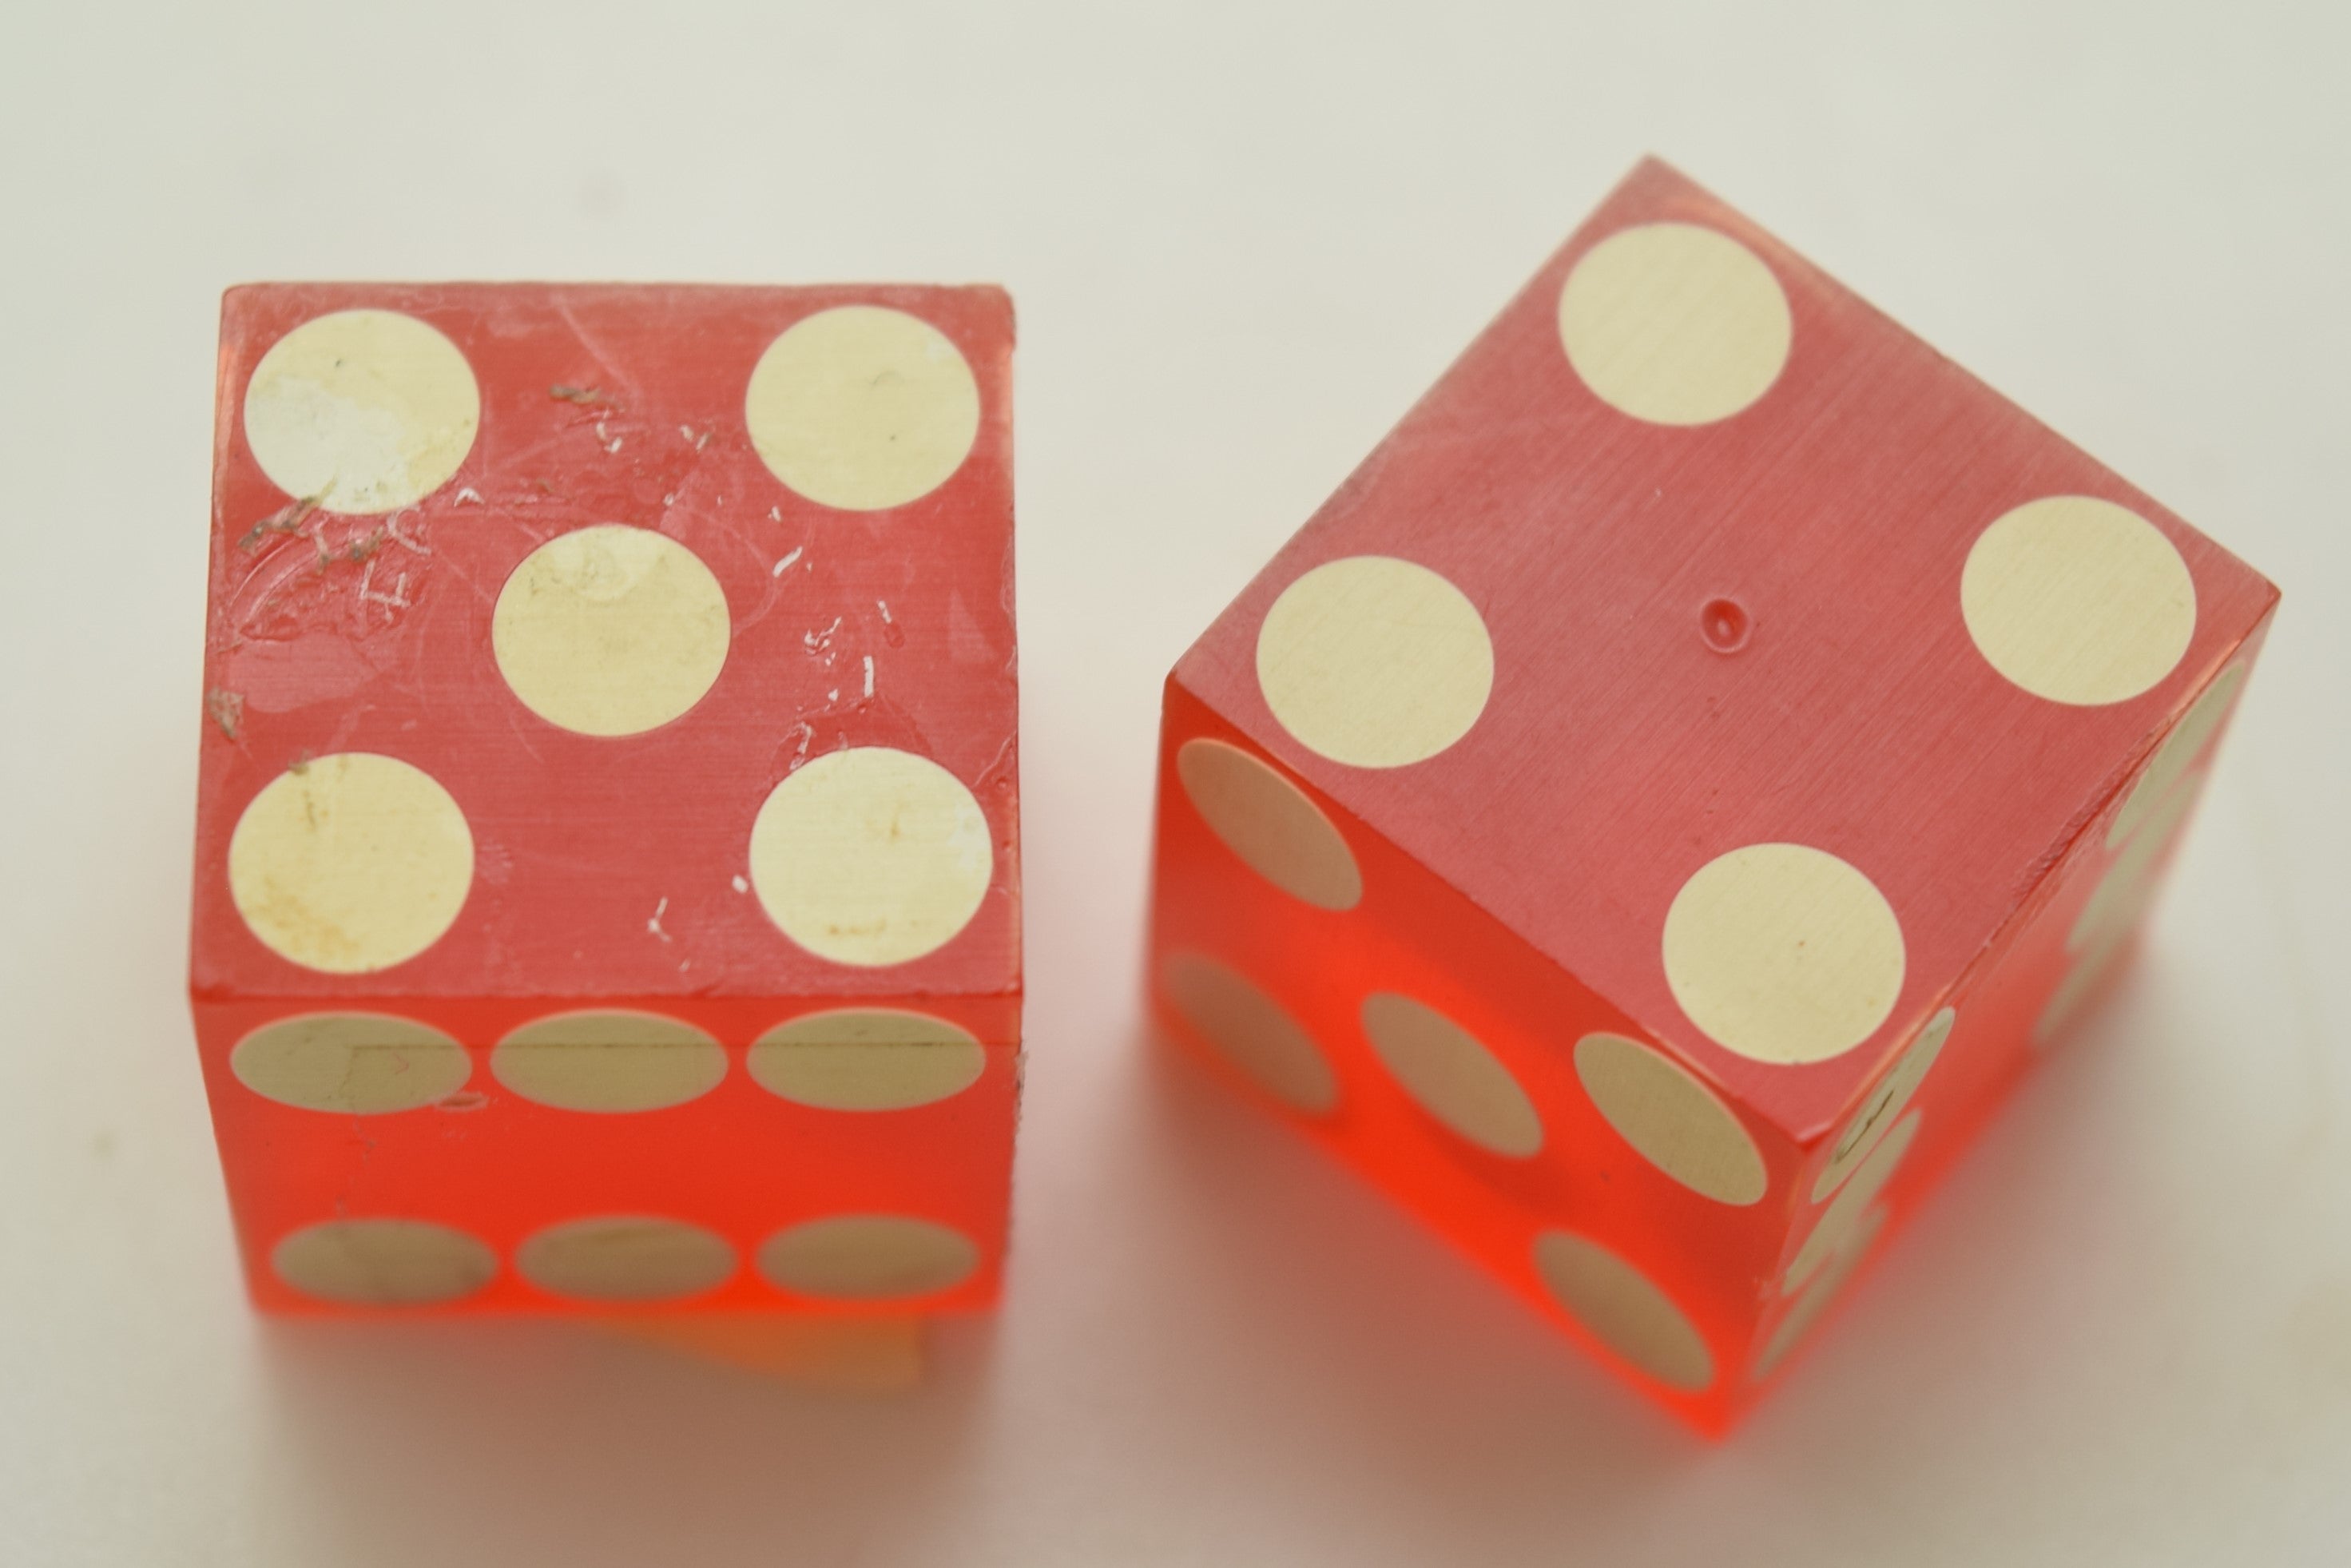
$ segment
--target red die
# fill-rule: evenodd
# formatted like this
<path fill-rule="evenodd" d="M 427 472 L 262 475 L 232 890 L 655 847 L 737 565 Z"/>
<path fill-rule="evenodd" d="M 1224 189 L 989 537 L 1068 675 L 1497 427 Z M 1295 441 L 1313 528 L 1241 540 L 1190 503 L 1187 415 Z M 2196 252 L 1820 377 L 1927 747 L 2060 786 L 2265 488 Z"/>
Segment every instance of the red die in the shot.
<path fill-rule="evenodd" d="M 1173 1028 L 1696 1424 L 1719 1431 L 1751 1399 L 1893 1215 L 1904 1213 L 2122 954 L 2277 596 L 2267 582 L 1667 167 L 1640 167 L 1184 657 L 1166 688 L 1154 936 L 1155 999 Z"/>
<path fill-rule="evenodd" d="M 235 289 L 224 305 L 191 980 L 197 1034 L 252 1293 L 264 1308 L 601 1309 L 617 1301 L 739 1310 L 979 1306 L 998 1289 L 1018 1085 L 1020 997 L 1008 305 L 996 289 L 287 285 Z"/>

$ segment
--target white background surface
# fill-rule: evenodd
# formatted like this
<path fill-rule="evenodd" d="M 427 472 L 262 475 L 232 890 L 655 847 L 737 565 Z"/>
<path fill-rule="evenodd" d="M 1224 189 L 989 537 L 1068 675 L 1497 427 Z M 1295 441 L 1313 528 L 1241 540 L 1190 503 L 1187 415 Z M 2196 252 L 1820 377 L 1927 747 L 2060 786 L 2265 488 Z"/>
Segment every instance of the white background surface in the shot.
<path fill-rule="evenodd" d="M 1001 9 L 465 4 L 223 15 L 16 5 L 0 22 L 1 952 L 8 1023 L 0 1099 L 0 1560 L 12 1563 L 2336 1563 L 2351 1553 L 2351 1045 L 2339 988 L 2351 944 L 2346 446 L 2351 446 L 2351 35 L 2342 5 L 1968 5 L 1941 21 L 1897 5 L 1474 5 L 1378 24 L 1346 5 Z M 1689 1439 L 1331 1166 L 1142 1044 L 1134 1002 L 1156 682 L 1185 645 L 1643 150 L 1659 151 L 2279 580 L 2287 601 L 2137 975 L 2088 1037 L 2031 1085 L 1877 1269 L 1783 1393 L 1723 1448 Z M 999 1319 L 947 1334 L 929 1388 L 891 1404 L 813 1395 L 555 1326 L 268 1328 L 242 1300 L 182 995 L 216 295 L 235 280 L 306 277 L 1002 280 L 1018 298 L 1031 1061 L 1011 1296 Z"/>

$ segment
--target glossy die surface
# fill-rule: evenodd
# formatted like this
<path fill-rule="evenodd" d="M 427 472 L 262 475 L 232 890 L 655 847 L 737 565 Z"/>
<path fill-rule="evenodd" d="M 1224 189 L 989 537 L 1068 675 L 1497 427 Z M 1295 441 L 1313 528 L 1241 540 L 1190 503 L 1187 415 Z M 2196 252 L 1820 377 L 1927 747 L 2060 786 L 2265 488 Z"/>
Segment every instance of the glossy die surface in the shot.
<path fill-rule="evenodd" d="M 1695 1424 L 1721 1428 L 1776 1371 L 1886 1224 L 1908 1207 L 2045 1040 L 2062 1033 L 2123 954 L 2277 597 L 2268 582 L 1672 171 L 1651 162 L 1630 177 L 1182 659 L 1166 687 L 1153 939 L 1155 1002 L 1176 1035 L 1276 1104 Z"/>
<path fill-rule="evenodd" d="M 1020 969 L 1008 299 L 991 288 L 263 285 L 231 291 L 223 317 L 191 977 L 198 1040 L 252 1293 L 269 1310 L 915 1309 L 980 1305 L 994 1297 L 1003 1243 L 1019 1046 Z"/>

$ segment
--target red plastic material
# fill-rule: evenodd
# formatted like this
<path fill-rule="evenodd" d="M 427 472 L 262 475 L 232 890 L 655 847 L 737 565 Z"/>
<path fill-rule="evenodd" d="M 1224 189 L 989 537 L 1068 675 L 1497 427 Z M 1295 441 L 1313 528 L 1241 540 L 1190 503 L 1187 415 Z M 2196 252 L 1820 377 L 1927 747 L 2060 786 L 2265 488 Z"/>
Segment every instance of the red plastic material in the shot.
<path fill-rule="evenodd" d="M 302 285 L 242 287 L 226 296 L 222 327 L 190 984 L 199 1045 L 253 1298 L 270 1311 L 365 1311 L 292 1291 L 269 1267 L 273 1246 L 303 1225 L 372 1216 L 428 1220 L 478 1237 L 500 1260 L 493 1281 L 438 1311 L 608 1311 L 534 1287 L 511 1266 L 515 1246 L 544 1225 L 611 1213 L 672 1217 L 724 1236 L 740 1267 L 677 1310 L 853 1310 L 774 1288 L 750 1266 L 759 1240 L 787 1225 L 835 1213 L 902 1212 L 951 1226 L 977 1247 L 979 1266 L 950 1290 L 896 1304 L 929 1310 L 986 1305 L 998 1293 L 1018 1088 L 1021 998 L 1008 298 L 993 287 Z M 333 974 L 289 961 L 256 937 L 232 899 L 227 856 L 242 811 L 272 779 L 318 756 L 382 753 L 427 771 L 460 805 L 474 839 L 474 879 L 454 924 L 421 955 L 371 973 Z M 911 751 L 952 773 L 985 813 L 994 873 L 976 915 L 936 951 L 883 967 L 834 962 L 789 939 L 750 889 L 747 837 L 768 793 L 802 765 L 852 746 Z M 518 701 L 492 657 L 491 620 L 503 583 L 530 551 L 569 530 L 614 522 L 653 530 L 690 549 L 723 588 L 732 636 L 716 684 L 682 716 L 641 734 L 605 737 L 558 727 Z M 396 311 L 429 325 L 460 350 L 479 388 L 479 430 L 457 471 L 420 501 L 381 515 L 340 515 L 273 485 L 246 436 L 243 404 L 256 363 L 287 331 L 332 311 Z M 764 465 L 746 429 L 746 384 L 766 348 L 797 321 L 842 305 L 910 314 L 952 341 L 977 383 L 978 431 L 953 476 L 917 499 L 878 510 L 840 510 L 799 496 Z M 918 1010 L 963 1028 L 986 1048 L 985 1070 L 962 1093 L 910 1110 L 820 1111 L 763 1091 L 746 1072 L 747 1044 L 795 1015 L 862 1005 Z M 300 1109 L 250 1092 L 227 1065 L 235 1043 L 270 1019 L 348 1009 L 408 1017 L 453 1035 L 473 1057 L 468 1082 L 436 1105 L 363 1116 Z M 555 1109 L 502 1089 L 486 1055 L 509 1030 L 556 1011 L 650 1010 L 705 1030 L 728 1052 L 725 1081 L 687 1104 L 615 1115 Z"/>
<path fill-rule="evenodd" d="M 2271 584 L 1677 172 L 1652 161 L 1633 173 L 1182 658 L 1165 689 L 1153 940 L 1155 1006 L 1178 1040 L 1207 1044 L 1165 989 L 1159 959 L 1185 949 L 1229 964 L 1291 1014 L 1336 1071 L 1337 1106 L 1327 1115 L 1283 1113 L 1552 1316 L 1584 1333 L 1546 1290 L 1530 1251 L 1547 1228 L 1590 1238 L 1640 1271 L 1704 1337 L 1713 1368 L 1702 1388 L 1672 1388 L 1610 1357 L 1633 1383 L 1705 1430 L 1722 1430 L 1760 1393 L 1759 1354 L 1795 1305 L 1780 1279 L 1823 1208 L 1810 1195 L 1840 1130 L 1938 1009 L 1956 1008 L 1958 1026 L 1910 1105 L 1922 1121 L 1882 1200 L 1896 1226 L 2024 1068 L 2082 1009 L 2052 1006 L 2074 965 L 2066 935 L 2111 864 L 2106 828 L 2164 736 L 2226 665 L 2250 662 L 2277 598 Z M 1694 871 L 1739 845 L 1818 845 L 1865 872 L 1898 915 L 1907 962 L 1884 1021 L 1853 1049 L 1785 1065 L 1726 1050 L 1685 1015 L 1661 962 L 1661 925 Z M 1437 571 L 1475 606 L 1492 639 L 1492 692 L 1474 726 L 1437 755 L 1402 767 L 1346 766 L 1300 742 L 1274 714 L 1257 672 L 1259 632 L 1278 597 L 1313 568 L 1358 556 L 1395 556 Z M 2081 706 L 2045 699 L 2003 678 L 1970 641 L 1959 581 L 1978 534 L 2016 506 L 2050 495 L 2094 497 L 2125 506 L 2169 539 L 2194 581 L 2194 632 L 2168 676 L 2134 699 Z M 1588 389 L 1562 347 L 1561 291 L 1581 257 L 1620 230 L 1667 222 L 1727 235 L 1767 266 L 1787 300 L 1792 347 L 1769 392 L 1732 416 L 1682 426 L 1630 418 Z M 1611 1130 L 1578 1081 L 1573 1047 L 1595 1030 L 1660 1047 L 1731 1109 L 1764 1159 L 1769 1190 L 1746 1207 L 1710 1200 L 1663 1175 Z M 1335 911 L 1285 894 L 1222 843 L 1186 794 L 1175 758 L 1194 737 L 1216 737 L 1270 763 L 1339 829 L 1363 873 L 1361 904 Z M 1381 1065 L 1358 1009 L 1374 988 L 1424 1000 L 1485 1044 L 1532 1101 L 1547 1136 L 1532 1159 L 1490 1154 L 1438 1124 Z M 2112 964 L 2072 982 L 2085 997 L 2105 985 Z M 1242 1084 L 1213 1049 L 1197 1053 Z"/>

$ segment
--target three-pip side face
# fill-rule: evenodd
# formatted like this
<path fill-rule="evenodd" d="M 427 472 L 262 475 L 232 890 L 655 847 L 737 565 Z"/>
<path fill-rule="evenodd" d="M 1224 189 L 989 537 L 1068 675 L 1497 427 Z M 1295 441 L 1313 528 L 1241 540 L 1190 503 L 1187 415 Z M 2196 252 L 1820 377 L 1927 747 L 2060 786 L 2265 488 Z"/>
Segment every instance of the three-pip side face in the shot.
<path fill-rule="evenodd" d="M 1008 299 L 993 288 L 285 285 L 233 290 L 223 320 L 191 984 L 202 1057 L 253 1294 L 269 1309 L 941 1309 L 990 1301 L 1001 1260 L 1019 1064 L 1020 969 Z"/>
<path fill-rule="evenodd" d="M 1732 1420 L 2036 1052 L 2066 1031 L 2124 955 L 2277 598 L 2262 578 L 1668 168 L 1637 170 L 1181 660 L 1166 686 L 1153 943 L 1155 1001 L 1178 1037 L 1391 1192 L 1679 1413 L 1709 1429 Z"/>

